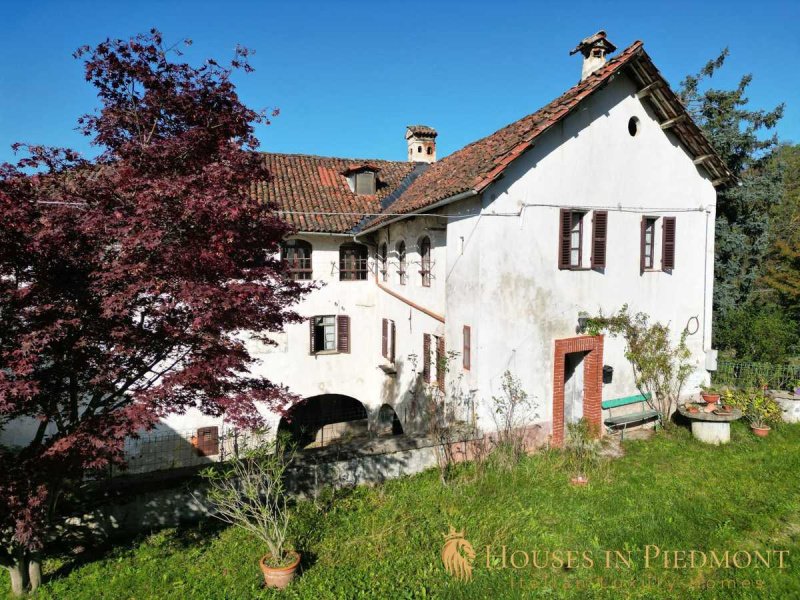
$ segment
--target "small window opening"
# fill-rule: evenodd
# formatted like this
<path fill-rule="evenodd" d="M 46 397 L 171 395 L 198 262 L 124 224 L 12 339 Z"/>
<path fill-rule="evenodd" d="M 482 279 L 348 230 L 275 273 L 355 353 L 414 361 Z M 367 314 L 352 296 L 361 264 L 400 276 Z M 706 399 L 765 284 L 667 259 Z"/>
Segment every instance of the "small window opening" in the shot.
<path fill-rule="evenodd" d="M 631 117 L 628 122 L 628 131 L 631 136 L 636 136 L 639 130 L 639 119 L 636 117 Z"/>
<path fill-rule="evenodd" d="M 422 151 L 422 146 L 418 146 L 418 153 L 421 153 Z"/>
<path fill-rule="evenodd" d="M 427 149 L 427 153 L 428 155 L 432 155 L 432 151 L 433 153 L 432 147 L 428 147 Z"/>

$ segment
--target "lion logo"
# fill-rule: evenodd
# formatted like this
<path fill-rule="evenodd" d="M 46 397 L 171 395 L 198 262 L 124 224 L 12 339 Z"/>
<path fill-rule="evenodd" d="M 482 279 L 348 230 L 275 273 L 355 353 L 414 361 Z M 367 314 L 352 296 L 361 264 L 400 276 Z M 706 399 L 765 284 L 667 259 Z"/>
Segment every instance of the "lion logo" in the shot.
<path fill-rule="evenodd" d="M 464 539 L 464 531 L 459 532 L 451 525 L 448 534 L 444 534 L 445 540 L 441 555 L 445 570 L 452 576 L 460 581 L 470 581 L 472 577 L 472 562 L 476 556 L 474 549 L 470 542 Z"/>

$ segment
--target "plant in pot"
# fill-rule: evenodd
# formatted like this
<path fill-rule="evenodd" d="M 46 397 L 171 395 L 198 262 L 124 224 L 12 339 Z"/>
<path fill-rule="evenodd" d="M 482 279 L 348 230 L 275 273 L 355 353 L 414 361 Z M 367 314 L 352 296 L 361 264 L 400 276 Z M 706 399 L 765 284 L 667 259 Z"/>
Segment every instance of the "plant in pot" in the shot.
<path fill-rule="evenodd" d="M 566 464 L 571 474 L 571 484 L 576 485 L 586 485 L 588 481 L 588 472 L 597 464 L 599 457 L 600 442 L 597 438 L 596 428 L 591 426 L 584 418 L 576 422 L 567 424 L 567 433 L 565 443 Z"/>
<path fill-rule="evenodd" d="M 712 385 L 707 386 L 701 386 L 701 396 L 704 401 L 709 404 L 715 404 L 719 402 L 721 393 L 720 393 L 719 389 Z"/>
<path fill-rule="evenodd" d="M 206 499 L 214 509 L 213 515 L 223 521 L 250 532 L 266 545 L 268 552 L 258 561 L 267 587 L 284 589 L 294 577 L 300 562 L 300 554 L 287 546 L 287 530 L 290 518 L 287 502 L 287 492 L 284 481 L 285 472 L 293 457 L 293 452 L 289 451 L 285 442 L 280 439 L 274 443 L 257 445 L 221 465 L 204 470 L 202 474 L 208 484 Z"/>
<path fill-rule="evenodd" d="M 770 425 L 779 422 L 782 417 L 782 412 L 779 404 L 772 398 L 766 395 L 763 389 L 752 391 L 749 395 L 749 400 L 745 412 L 745 416 L 750 423 L 752 431 L 759 437 L 766 437 L 769 433 L 771 429 Z"/>

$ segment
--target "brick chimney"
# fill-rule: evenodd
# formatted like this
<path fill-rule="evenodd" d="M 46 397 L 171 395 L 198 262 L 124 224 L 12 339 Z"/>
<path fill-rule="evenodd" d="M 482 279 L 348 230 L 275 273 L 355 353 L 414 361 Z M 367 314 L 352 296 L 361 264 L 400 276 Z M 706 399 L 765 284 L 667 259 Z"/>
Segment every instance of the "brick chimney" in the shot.
<path fill-rule="evenodd" d="M 408 125 L 405 136 L 408 144 L 408 158 L 409 162 L 417 162 L 432 163 L 436 161 L 436 138 L 438 134 L 435 129 L 424 125 Z"/>
<path fill-rule="evenodd" d="M 606 37 L 606 33 L 603 29 L 594 34 L 584 39 L 569 53 L 572 55 L 580 52 L 584 57 L 581 76 L 581 82 L 606 63 L 606 55 L 614 52 L 617 48 Z"/>

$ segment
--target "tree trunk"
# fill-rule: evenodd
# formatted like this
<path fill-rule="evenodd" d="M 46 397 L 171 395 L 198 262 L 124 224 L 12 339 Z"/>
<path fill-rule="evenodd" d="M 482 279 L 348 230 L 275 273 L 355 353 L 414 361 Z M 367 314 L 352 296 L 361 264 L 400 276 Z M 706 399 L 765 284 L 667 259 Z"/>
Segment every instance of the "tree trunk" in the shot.
<path fill-rule="evenodd" d="M 41 564 L 41 560 L 38 554 L 34 554 L 28 562 L 28 575 L 31 592 L 36 591 L 41 584 L 42 580 Z"/>
<path fill-rule="evenodd" d="M 8 567 L 11 583 L 13 597 L 22 597 L 26 595 L 29 589 L 29 577 L 27 559 L 15 556 L 13 565 Z"/>

